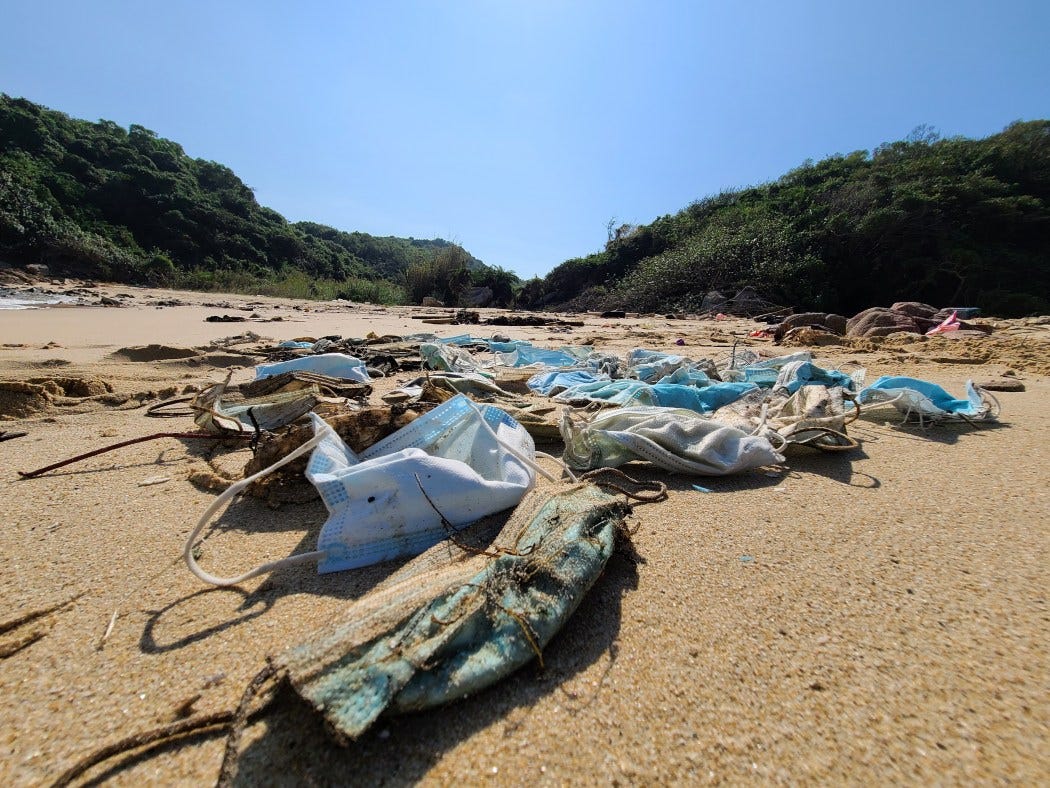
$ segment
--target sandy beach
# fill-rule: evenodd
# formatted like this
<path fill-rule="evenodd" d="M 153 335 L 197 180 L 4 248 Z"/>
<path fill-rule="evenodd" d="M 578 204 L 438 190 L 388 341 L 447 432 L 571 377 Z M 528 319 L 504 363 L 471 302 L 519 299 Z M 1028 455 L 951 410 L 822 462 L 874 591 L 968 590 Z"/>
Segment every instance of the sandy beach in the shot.
<path fill-rule="evenodd" d="M 810 347 L 821 366 L 925 378 L 960 396 L 966 382 L 1011 377 L 1025 390 L 996 393 L 1003 410 L 995 423 L 902 427 L 892 409 L 849 426 L 862 447 L 849 453 L 792 453 L 783 472 L 749 472 L 721 479 L 672 476 L 640 468 L 638 476 L 667 482 L 669 500 L 634 507 L 636 562 L 618 552 L 567 625 L 535 663 L 473 697 L 421 714 L 385 718 L 348 748 L 335 744 L 318 715 L 288 690 L 244 732 L 237 781 L 242 784 L 337 784 L 794 783 L 1046 783 L 1050 778 L 1050 451 L 1050 320 L 989 320 L 991 336 L 850 342 Z M 63 393 L 35 399 L 0 395 L 0 430 L 28 433 L 0 443 L 4 622 L 56 608 L 0 634 L 0 691 L 5 699 L 0 738 L 0 782 L 6 785 L 47 785 L 92 749 L 186 715 L 232 709 L 267 658 L 294 644 L 392 571 L 389 565 L 321 575 L 311 566 L 289 568 L 226 590 L 206 588 L 181 561 L 182 542 L 217 493 L 188 480 L 207 463 L 209 449 L 172 438 L 136 445 L 27 481 L 16 474 L 111 443 L 163 430 L 192 430 L 192 419 L 147 419 L 146 406 L 233 373 L 234 383 L 252 379 L 252 359 L 217 341 L 249 330 L 274 341 L 331 335 L 500 333 L 547 347 L 588 343 L 621 352 L 638 346 L 712 359 L 744 346 L 771 356 L 796 350 L 749 337 L 753 320 L 580 317 L 585 326 L 513 328 L 424 324 L 415 317 L 433 310 L 164 291 L 103 284 L 92 291 L 125 304 L 0 311 L 0 381 L 50 381 Z M 201 563 L 232 572 L 313 548 L 326 511 L 320 501 L 274 508 L 250 497 L 235 503 L 206 534 Z M 130 753 L 91 770 L 85 777 L 118 785 L 213 783 L 225 741 L 217 734 Z M 126 349 L 152 344 L 195 352 L 135 362 Z M 228 448 L 225 466 L 237 469 L 251 454 Z M 376 381 L 376 397 L 413 373 Z M 93 398 L 67 381 L 98 381 Z M 246 318 L 240 322 L 205 322 L 219 314 Z"/>

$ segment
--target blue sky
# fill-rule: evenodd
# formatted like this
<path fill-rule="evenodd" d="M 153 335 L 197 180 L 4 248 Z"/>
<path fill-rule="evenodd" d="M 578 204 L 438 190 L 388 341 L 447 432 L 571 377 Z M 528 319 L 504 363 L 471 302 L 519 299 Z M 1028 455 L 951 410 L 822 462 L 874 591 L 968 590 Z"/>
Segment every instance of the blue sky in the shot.
<path fill-rule="evenodd" d="M 258 200 L 294 220 L 310 220 L 375 234 L 455 239 L 480 258 L 528 277 L 603 247 L 608 221 L 645 223 L 720 190 L 772 180 L 805 160 L 862 149 L 905 137 L 917 124 L 931 124 L 944 135 L 986 136 L 1019 119 L 1050 118 L 1050 2 L 701 2 L 556 2 L 545 0 L 458 2 L 149 2 L 4 0 L 0 90 L 82 118 L 140 124 L 182 144 L 188 154 L 228 164 L 254 190 Z"/>

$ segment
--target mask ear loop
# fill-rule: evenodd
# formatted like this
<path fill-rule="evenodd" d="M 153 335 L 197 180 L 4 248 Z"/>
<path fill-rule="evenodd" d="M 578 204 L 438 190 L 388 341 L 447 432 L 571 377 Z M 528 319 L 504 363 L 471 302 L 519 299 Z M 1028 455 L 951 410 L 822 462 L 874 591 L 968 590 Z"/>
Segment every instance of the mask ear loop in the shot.
<path fill-rule="evenodd" d="M 466 402 L 480 422 L 481 425 L 496 442 L 516 458 L 550 481 L 558 482 L 557 478 L 545 470 L 536 462 L 502 440 L 491 427 L 480 410 L 474 402 L 466 397 Z M 578 480 L 565 464 L 550 455 L 536 451 L 537 456 L 548 457 L 561 466 L 564 471 L 574 482 Z"/>
<path fill-rule="evenodd" d="M 997 398 L 987 390 L 979 386 L 972 386 L 981 400 L 981 404 L 984 408 L 984 412 L 978 417 L 989 417 L 993 419 L 997 418 L 1001 412 L 1001 406 Z"/>
<path fill-rule="evenodd" d="M 222 587 L 235 585 L 253 577 L 270 572 L 279 568 L 317 561 L 325 555 L 325 551 L 314 551 L 281 559 L 261 565 L 239 576 L 228 578 L 215 576 L 202 569 L 197 563 L 192 551 L 198 536 L 224 503 L 233 498 L 249 485 L 258 479 L 269 474 L 315 448 L 319 443 L 333 431 L 327 423 L 319 432 L 306 442 L 272 465 L 232 485 L 217 497 L 204 513 L 187 539 L 184 547 L 183 556 L 190 571 L 205 583 Z"/>
<path fill-rule="evenodd" d="M 536 451 L 536 457 L 548 460 L 556 464 L 571 481 L 575 483 L 579 481 L 579 479 L 568 466 L 567 464 L 560 459 L 546 452 Z"/>
<path fill-rule="evenodd" d="M 763 437 L 768 441 L 775 451 L 782 452 L 786 447 L 789 441 L 773 428 L 767 426 L 768 414 L 768 403 L 764 402 L 761 407 L 760 418 L 758 426 L 750 432 L 751 436 Z"/>

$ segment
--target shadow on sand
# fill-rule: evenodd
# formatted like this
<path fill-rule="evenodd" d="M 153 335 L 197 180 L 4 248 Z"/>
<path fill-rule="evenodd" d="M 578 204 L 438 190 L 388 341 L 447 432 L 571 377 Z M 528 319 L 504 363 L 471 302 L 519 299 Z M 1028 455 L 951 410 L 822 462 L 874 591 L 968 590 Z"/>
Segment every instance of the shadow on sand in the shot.
<path fill-rule="evenodd" d="M 536 660 L 486 690 L 448 705 L 415 714 L 380 718 L 373 728 L 346 746 L 339 746 L 327 732 L 322 718 L 284 682 L 268 705 L 254 715 L 245 738 L 250 739 L 261 721 L 265 730 L 239 754 L 236 785 L 273 784 L 278 774 L 295 784 L 342 785 L 417 782 L 444 754 L 482 729 L 507 719 L 502 735 L 511 736 L 521 721 L 510 719 L 519 708 L 526 714 L 538 699 L 560 690 L 565 694 L 564 708 L 572 715 L 587 707 L 605 689 L 605 679 L 617 658 L 623 598 L 637 587 L 639 558 L 629 549 L 615 551 L 604 571 L 571 618 L 543 652 L 544 668 Z M 114 761 L 87 782 L 98 785 L 163 752 L 173 752 L 212 737 L 225 736 L 226 728 L 217 727 L 162 742 Z M 153 642 L 152 627 L 158 617 L 173 610 L 182 602 L 209 591 L 201 591 L 156 613 L 142 638 L 149 648 L 160 651 L 181 647 L 243 620 L 233 620 L 197 633 L 186 642 L 158 645 Z M 595 685 L 589 684 L 587 694 L 564 691 L 565 683 L 603 658 L 608 661 Z M 226 590 L 242 597 L 241 607 L 251 610 L 243 618 L 259 616 L 267 607 L 252 611 L 252 594 Z M 218 776 L 220 762 L 213 765 Z"/>
<path fill-rule="evenodd" d="M 240 753 L 236 784 L 248 786 L 271 781 L 275 774 L 295 775 L 295 782 L 324 785 L 406 783 L 419 781 L 446 752 L 481 730 L 505 720 L 503 735 L 510 736 L 519 723 L 514 720 L 516 709 L 526 714 L 538 699 L 560 690 L 573 677 L 604 658 L 609 663 L 595 687 L 589 687 L 589 696 L 565 692 L 567 712 L 576 713 L 604 690 L 604 679 L 617 657 L 623 597 L 638 586 L 637 560 L 617 551 L 609 561 L 603 573 L 561 632 L 556 635 L 544 652 L 544 669 L 535 661 L 488 689 L 449 705 L 414 714 L 381 718 L 372 729 L 344 748 L 337 745 L 327 733 L 322 719 L 286 685 L 281 689 L 266 715 L 266 730 Z"/>

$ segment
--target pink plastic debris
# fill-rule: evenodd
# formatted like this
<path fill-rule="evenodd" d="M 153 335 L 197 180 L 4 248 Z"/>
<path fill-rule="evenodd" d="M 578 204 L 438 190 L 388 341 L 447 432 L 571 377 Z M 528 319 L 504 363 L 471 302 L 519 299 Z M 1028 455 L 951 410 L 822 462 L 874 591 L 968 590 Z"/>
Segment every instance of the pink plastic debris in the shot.
<path fill-rule="evenodd" d="M 961 327 L 957 317 L 957 311 L 953 311 L 950 316 L 943 321 L 938 325 L 926 332 L 926 336 L 931 336 L 957 330 Z"/>

